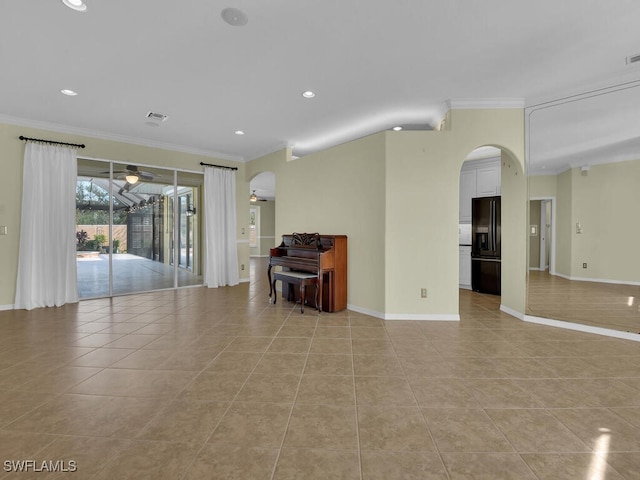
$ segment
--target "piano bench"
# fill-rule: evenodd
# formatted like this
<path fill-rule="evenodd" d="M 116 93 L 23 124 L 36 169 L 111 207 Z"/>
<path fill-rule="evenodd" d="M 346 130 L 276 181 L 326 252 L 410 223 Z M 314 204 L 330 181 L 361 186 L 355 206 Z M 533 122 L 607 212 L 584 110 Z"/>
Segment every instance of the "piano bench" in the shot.
<path fill-rule="evenodd" d="M 301 313 L 304 313 L 304 306 L 306 295 L 306 286 L 313 285 L 316 287 L 315 296 L 315 308 L 320 311 L 320 307 L 318 305 L 318 276 L 310 273 L 290 271 L 283 271 L 279 272 L 275 272 L 272 284 L 273 298 L 273 304 L 276 304 L 276 295 L 277 297 L 275 286 L 277 280 L 291 284 L 298 285 L 300 290 Z"/>

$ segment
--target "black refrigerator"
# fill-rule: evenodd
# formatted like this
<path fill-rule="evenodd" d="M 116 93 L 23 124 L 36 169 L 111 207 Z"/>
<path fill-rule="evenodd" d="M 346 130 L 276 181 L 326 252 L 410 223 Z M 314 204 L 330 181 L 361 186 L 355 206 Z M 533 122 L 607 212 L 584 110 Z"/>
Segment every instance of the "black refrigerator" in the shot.
<path fill-rule="evenodd" d="M 501 197 L 495 197 L 472 198 L 472 249 L 471 253 L 472 269 L 472 290 L 483 293 L 501 295 Z"/>

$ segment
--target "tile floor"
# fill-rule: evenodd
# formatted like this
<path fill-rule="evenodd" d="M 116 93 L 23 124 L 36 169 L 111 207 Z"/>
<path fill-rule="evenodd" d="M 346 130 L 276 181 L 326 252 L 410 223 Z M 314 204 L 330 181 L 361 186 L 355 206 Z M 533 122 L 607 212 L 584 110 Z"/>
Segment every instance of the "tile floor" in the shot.
<path fill-rule="evenodd" d="M 309 307 L 303 316 L 292 303 L 267 304 L 266 285 L 259 264 L 257 282 L 213 290 L 194 288 L 88 301 L 55 309 L 0 312 L 0 478 L 141 479 L 551 479 L 640 479 L 640 343 L 525 323 L 499 312 L 497 298 L 461 290 L 460 322 L 384 321 L 349 311 L 317 316 Z M 29 472 L 6 471 L 20 460 L 34 460 Z M 33 469 L 57 468 L 75 466 L 77 472 L 46 474 Z"/>
<path fill-rule="evenodd" d="M 615 330 L 636 334 L 640 334 L 640 285 L 628 285 L 570 280 L 541 271 L 530 271 L 528 282 L 528 304 L 527 313 L 531 315 Z"/>

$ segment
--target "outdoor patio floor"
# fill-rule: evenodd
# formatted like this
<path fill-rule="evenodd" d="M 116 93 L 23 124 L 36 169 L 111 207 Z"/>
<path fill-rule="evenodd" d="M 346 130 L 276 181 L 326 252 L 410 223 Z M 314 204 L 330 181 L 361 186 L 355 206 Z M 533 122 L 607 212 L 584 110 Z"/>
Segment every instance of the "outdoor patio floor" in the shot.
<path fill-rule="evenodd" d="M 131 293 L 174 288 L 174 266 L 130 254 L 121 253 L 112 255 L 113 277 L 113 295 L 121 295 Z M 109 254 L 102 254 L 95 257 L 77 258 L 78 285 L 79 297 L 83 299 L 109 296 Z M 179 267 L 177 271 L 178 277 L 178 286 L 200 285 L 203 281 L 202 276 L 195 275 L 189 270 Z"/>

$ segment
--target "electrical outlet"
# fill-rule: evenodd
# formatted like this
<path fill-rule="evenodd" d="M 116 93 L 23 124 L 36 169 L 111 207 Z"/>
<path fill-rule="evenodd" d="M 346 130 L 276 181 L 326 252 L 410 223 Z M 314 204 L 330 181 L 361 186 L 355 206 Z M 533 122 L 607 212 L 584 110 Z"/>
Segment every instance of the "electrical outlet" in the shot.
<path fill-rule="evenodd" d="M 426 288 L 422 288 L 421 291 L 421 298 L 427 298 L 427 290 Z"/>
<path fill-rule="evenodd" d="M 582 264 L 582 268 L 585 269 L 587 269 L 587 264 L 586 262 Z"/>
<path fill-rule="evenodd" d="M 245 270 L 245 265 L 243 264 L 241 264 L 241 270 Z"/>

